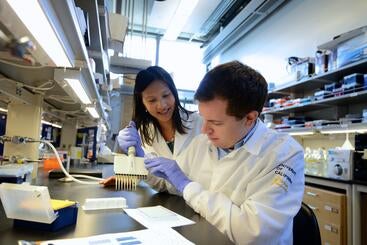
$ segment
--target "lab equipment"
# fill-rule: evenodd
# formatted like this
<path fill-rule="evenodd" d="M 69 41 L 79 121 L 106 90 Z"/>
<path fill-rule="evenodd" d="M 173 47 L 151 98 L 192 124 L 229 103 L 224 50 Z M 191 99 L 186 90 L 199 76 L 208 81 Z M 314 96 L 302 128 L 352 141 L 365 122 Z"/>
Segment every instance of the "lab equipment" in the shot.
<path fill-rule="evenodd" d="M 353 167 L 352 169 L 353 162 L 353 150 L 351 149 L 329 149 L 328 152 L 328 160 L 327 158 L 328 166 L 328 176 L 329 178 L 345 180 L 351 180 L 352 178 Z"/>
<path fill-rule="evenodd" d="M 135 146 L 136 156 L 140 157 L 144 157 L 144 152 L 141 146 L 141 141 L 140 136 L 133 121 L 130 121 L 128 126 L 119 132 L 119 134 L 117 137 L 117 141 L 120 148 L 123 152 L 127 153 L 130 146 Z"/>
<path fill-rule="evenodd" d="M 288 57 L 287 72 L 291 74 L 296 74 L 296 79 L 299 80 L 306 77 L 313 75 L 315 71 L 315 59 L 312 57 L 307 57 L 303 58 L 292 56 Z"/>
<path fill-rule="evenodd" d="M 345 93 L 350 93 L 359 91 L 363 89 L 364 83 L 364 78 L 363 74 L 359 73 L 356 73 L 345 76 L 343 79 L 342 86 L 344 90 Z"/>
<path fill-rule="evenodd" d="M 40 141 L 31 138 L 19 136 L 10 136 L 2 135 L 4 136 L 0 136 L 0 142 L 11 142 L 15 144 L 23 144 L 28 143 L 39 142 L 44 143 L 51 148 L 54 153 L 58 163 L 62 171 L 65 175 L 67 177 L 78 183 L 85 184 L 99 184 L 99 181 L 103 180 L 102 178 L 98 178 L 86 175 L 82 175 L 78 174 L 70 175 L 65 169 L 63 165 L 59 155 L 56 149 L 50 142 L 42 140 Z M 85 178 L 95 180 L 97 181 L 82 181 L 77 179 L 78 177 L 81 178 Z"/>
<path fill-rule="evenodd" d="M 0 142 L 2 143 L 6 142 L 10 142 L 14 144 L 23 144 L 33 142 L 35 142 L 35 140 L 31 138 L 27 137 L 17 136 L 10 136 L 2 135 L 4 136 L 0 136 Z"/>
<path fill-rule="evenodd" d="M 33 164 L 28 163 L 26 164 L 9 164 L 1 165 L 0 168 L 0 183 L 6 182 L 7 183 L 17 183 L 30 182 L 31 180 L 31 174 L 33 170 Z"/>
<path fill-rule="evenodd" d="M 127 208 L 126 199 L 123 197 L 112 197 L 110 198 L 87 198 L 85 201 L 84 205 L 82 206 L 83 210 L 87 211 L 92 210 L 114 209 L 120 209 Z"/>
<path fill-rule="evenodd" d="M 144 163 L 144 158 L 140 157 L 136 157 L 136 152 L 134 146 L 130 146 L 128 149 L 128 155 L 122 154 L 116 154 L 114 161 L 114 171 L 116 175 L 116 181 L 115 185 L 117 190 L 126 189 L 131 190 L 135 190 L 138 183 L 141 179 L 146 179 L 148 174 L 147 170 Z"/>
<path fill-rule="evenodd" d="M 71 201 L 55 200 L 50 199 L 50 195 L 46 186 L 37 186 L 18 184 L 2 183 L 0 186 L 0 197 L 7 217 L 14 220 L 14 227 L 23 227 L 51 231 L 55 231 L 67 226 L 72 225 L 76 223 L 78 206 L 76 202 Z"/>
<path fill-rule="evenodd" d="M 32 64 L 32 65 L 35 64 L 35 60 L 32 54 L 32 53 L 36 48 L 36 47 L 29 37 L 25 36 L 18 38 L 16 38 L 12 36 L 9 38 L 5 37 L 5 35 L 0 35 L 0 50 L 3 51 L 9 51 L 12 56 L 21 58 L 26 61 Z M 0 32 L 3 32 L 2 28 L 0 28 Z"/>
<path fill-rule="evenodd" d="M 315 73 L 317 74 L 321 74 L 327 72 L 329 67 L 328 66 L 329 55 L 330 51 L 326 50 L 317 50 L 315 56 Z"/>
<path fill-rule="evenodd" d="M 32 149 L 33 146 L 29 146 L 25 144 L 38 142 L 32 138 L 28 137 L 20 136 L 14 136 L 2 135 L 0 138 L 0 143 L 6 145 L 5 143 L 9 144 L 8 146 L 13 144 L 18 146 L 13 146 L 4 152 L 8 155 L 3 157 L 1 165 L 4 162 L 20 164 L 25 164 L 31 162 L 33 162 L 31 177 L 33 178 L 36 176 L 38 167 L 37 168 L 38 161 L 39 163 L 38 157 L 36 158 L 27 150 Z M 20 167 L 19 168 L 15 165 L 11 165 L 4 168 L 10 169 L 14 169 L 17 174 L 11 174 L 10 178 L 4 177 L 1 182 L 5 182 L 20 183 L 25 180 L 28 173 L 27 169 L 29 169 L 28 167 L 24 168 Z M 23 173 L 19 174 L 19 172 L 20 171 Z"/>
<path fill-rule="evenodd" d="M 362 114 L 362 121 L 363 123 L 367 123 L 367 109 L 363 109 Z"/>
<path fill-rule="evenodd" d="M 327 173 L 328 161 L 327 163 L 328 153 L 324 148 L 313 149 L 306 147 L 304 154 L 305 165 L 305 169 L 304 172 L 309 175 L 327 177 Z"/>
<path fill-rule="evenodd" d="M 355 151 L 353 154 L 353 180 L 365 183 L 367 183 L 367 149 L 362 150 L 364 151 L 358 151 L 360 152 Z"/>

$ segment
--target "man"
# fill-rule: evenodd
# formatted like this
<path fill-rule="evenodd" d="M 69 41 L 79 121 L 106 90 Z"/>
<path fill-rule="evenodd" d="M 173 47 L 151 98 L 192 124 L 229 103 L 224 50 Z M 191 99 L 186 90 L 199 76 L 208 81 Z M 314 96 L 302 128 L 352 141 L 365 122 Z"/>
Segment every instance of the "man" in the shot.
<path fill-rule="evenodd" d="M 304 189 L 304 164 L 302 147 L 287 134 L 282 134 L 266 128 L 264 124 L 258 117 L 261 112 L 267 96 L 267 82 L 258 72 L 236 60 L 219 66 L 208 72 L 204 77 L 199 86 L 195 96 L 199 103 L 199 111 L 203 119 L 202 131 L 206 135 L 200 135 L 195 138 L 182 156 L 175 161 L 164 158 L 145 159 L 146 166 L 152 174 L 165 179 L 181 193 L 188 204 L 237 244 L 292 244 L 292 235 L 293 219 L 300 207 Z"/>

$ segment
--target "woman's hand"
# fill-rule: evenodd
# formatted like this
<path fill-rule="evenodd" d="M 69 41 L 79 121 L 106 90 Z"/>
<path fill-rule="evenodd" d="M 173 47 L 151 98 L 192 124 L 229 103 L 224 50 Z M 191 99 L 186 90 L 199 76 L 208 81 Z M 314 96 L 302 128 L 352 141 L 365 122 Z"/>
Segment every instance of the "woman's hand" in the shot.
<path fill-rule="evenodd" d="M 116 180 L 115 176 L 112 176 L 99 182 L 99 184 L 103 185 L 105 187 L 115 185 Z"/>
<path fill-rule="evenodd" d="M 117 137 L 117 141 L 119 146 L 122 151 L 126 154 L 128 153 L 128 148 L 134 145 L 136 153 L 136 156 L 140 157 L 144 157 L 144 152 L 141 145 L 141 141 L 140 136 L 133 121 L 130 121 L 128 126 L 120 131 L 118 136 Z"/>

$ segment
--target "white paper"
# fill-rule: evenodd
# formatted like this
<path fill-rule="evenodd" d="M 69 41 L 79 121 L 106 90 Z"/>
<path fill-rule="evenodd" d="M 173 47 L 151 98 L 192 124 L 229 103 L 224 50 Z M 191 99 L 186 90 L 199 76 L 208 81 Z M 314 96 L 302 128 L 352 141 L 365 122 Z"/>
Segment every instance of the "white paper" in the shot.
<path fill-rule="evenodd" d="M 81 245 L 108 245 L 139 244 L 160 245 L 164 244 L 171 245 L 192 245 L 194 244 L 177 232 L 169 228 L 162 228 L 160 229 L 150 229 L 128 232 L 116 233 L 93 236 L 82 238 L 69 239 L 61 240 L 57 240 L 47 241 L 41 242 L 41 245 L 46 245 L 50 244 L 57 245 L 72 245 L 76 244 Z"/>
<path fill-rule="evenodd" d="M 131 217 L 143 225 L 148 228 L 165 227 L 173 227 L 187 225 L 194 224 L 195 222 L 180 215 L 170 210 L 159 205 L 160 206 L 145 207 L 134 209 L 125 209 L 124 211 Z"/>

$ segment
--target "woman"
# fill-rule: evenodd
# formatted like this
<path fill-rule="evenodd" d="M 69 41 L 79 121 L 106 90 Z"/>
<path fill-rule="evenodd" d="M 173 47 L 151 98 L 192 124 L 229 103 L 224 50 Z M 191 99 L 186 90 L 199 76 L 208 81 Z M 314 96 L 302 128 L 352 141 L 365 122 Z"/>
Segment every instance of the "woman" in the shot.
<path fill-rule="evenodd" d="M 148 153 L 153 153 L 157 155 L 172 159 L 176 159 L 196 135 L 200 134 L 201 126 L 201 119 L 197 113 L 191 112 L 182 107 L 179 102 L 178 93 L 172 78 L 163 68 L 156 66 L 152 66 L 139 72 L 136 78 L 134 90 L 134 105 L 133 122 L 130 122 L 129 126 L 120 131 L 117 140 L 120 148 L 125 154 L 129 146 L 135 146 L 137 156 L 142 157 Z M 162 180 L 150 175 L 147 180 L 152 186 L 162 190 Z M 99 183 L 105 186 L 115 184 L 115 177 L 113 176 Z"/>

